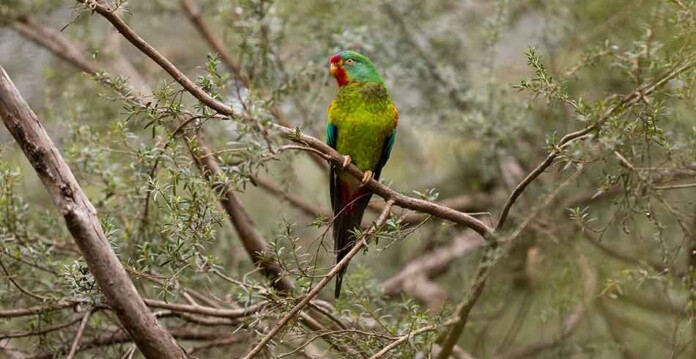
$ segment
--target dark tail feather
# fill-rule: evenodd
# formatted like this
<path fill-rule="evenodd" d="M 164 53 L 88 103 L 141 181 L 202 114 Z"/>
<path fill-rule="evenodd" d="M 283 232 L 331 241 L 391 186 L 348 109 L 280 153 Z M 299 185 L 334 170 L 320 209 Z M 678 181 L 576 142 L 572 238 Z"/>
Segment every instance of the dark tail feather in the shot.
<path fill-rule="evenodd" d="M 336 253 L 336 262 L 337 264 L 348 254 L 355 244 L 355 239 L 352 232 L 360 228 L 361 221 L 366 208 L 372 194 L 362 190 L 358 190 L 355 194 L 354 202 L 345 203 L 345 209 L 343 203 L 339 206 L 334 207 L 335 211 L 335 216 L 333 226 L 334 250 Z M 343 278 L 347 270 L 347 266 L 338 272 L 336 277 L 335 298 L 339 298 L 340 295 Z"/>
<path fill-rule="evenodd" d="M 334 246 L 334 250 L 336 253 L 336 263 L 338 264 L 350 251 L 354 245 L 355 238 L 352 232 L 357 228 L 359 228 L 363 213 L 357 213 L 356 208 L 347 208 L 336 217 L 333 226 Z M 343 278 L 347 270 L 347 266 L 337 273 L 335 291 L 335 298 L 339 298 L 340 295 Z"/>

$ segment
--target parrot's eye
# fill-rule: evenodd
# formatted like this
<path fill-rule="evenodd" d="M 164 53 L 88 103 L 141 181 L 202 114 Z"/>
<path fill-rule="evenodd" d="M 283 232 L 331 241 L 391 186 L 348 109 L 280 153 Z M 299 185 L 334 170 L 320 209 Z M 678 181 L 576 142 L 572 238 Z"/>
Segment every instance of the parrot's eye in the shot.
<path fill-rule="evenodd" d="M 354 60 L 349 58 L 349 59 L 346 60 L 346 64 L 348 65 L 352 65 L 354 64 Z"/>

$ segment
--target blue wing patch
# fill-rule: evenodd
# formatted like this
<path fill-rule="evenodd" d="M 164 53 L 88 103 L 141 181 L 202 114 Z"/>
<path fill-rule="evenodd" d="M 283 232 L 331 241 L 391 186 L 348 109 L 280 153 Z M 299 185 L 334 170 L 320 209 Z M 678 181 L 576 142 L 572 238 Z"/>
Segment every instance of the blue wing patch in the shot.
<path fill-rule="evenodd" d="M 374 172 L 374 177 L 377 181 L 380 178 L 381 172 L 383 168 L 388 160 L 390 156 L 391 151 L 395 142 L 396 132 L 395 128 L 387 138 L 383 146 L 379 161 L 375 167 Z"/>
<path fill-rule="evenodd" d="M 326 139 L 326 143 L 331 147 L 335 149 L 336 149 L 337 135 L 337 128 L 334 124 L 329 123 L 327 127 Z"/>

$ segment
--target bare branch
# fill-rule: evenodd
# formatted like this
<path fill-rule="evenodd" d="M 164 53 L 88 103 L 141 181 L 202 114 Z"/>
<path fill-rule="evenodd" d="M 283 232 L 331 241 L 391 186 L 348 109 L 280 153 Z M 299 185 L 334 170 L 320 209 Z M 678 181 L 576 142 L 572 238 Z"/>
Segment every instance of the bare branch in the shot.
<path fill-rule="evenodd" d="M 0 318 L 9 318 L 34 315 L 38 313 L 47 312 L 69 308 L 75 307 L 81 303 L 78 301 L 62 300 L 53 304 L 40 305 L 24 308 L 19 308 L 1 311 L 0 312 Z"/>
<path fill-rule="evenodd" d="M 228 309 L 214 308 L 197 305 L 191 305 L 171 303 L 152 299 L 144 299 L 145 303 L 150 307 L 156 308 L 167 309 L 174 311 L 216 317 L 232 319 L 239 319 L 259 312 L 267 307 L 267 303 L 264 302 L 248 306 L 249 307 L 238 309 Z"/>
<path fill-rule="evenodd" d="M 78 68 L 82 71 L 93 74 L 97 72 L 97 68 L 82 55 L 85 52 L 74 44 L 63 40 L 62 36 L 54 30 L 44 27 L 39 24 L 31 17 L 21 17 L 18 21 L 13 23 L 13 27 L 18 33 L 40 45 L 48 49 L 57 56 L 62 59 Z"/>
<path fill-rule="evenodd" d="M 90 310 L 85 313 L 82 319 L 79 327 L 72 344 L 69 352 L 67 355 L 66 359 L 73 359 L 78 350 L 80 341 L 91 316 L 92 311 Z"/>

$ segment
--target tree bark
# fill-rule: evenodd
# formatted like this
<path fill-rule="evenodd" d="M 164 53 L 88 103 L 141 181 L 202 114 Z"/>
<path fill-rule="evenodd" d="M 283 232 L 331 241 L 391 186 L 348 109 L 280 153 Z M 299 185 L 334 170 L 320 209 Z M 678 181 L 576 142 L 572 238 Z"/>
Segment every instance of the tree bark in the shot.
<path fill-rule="evenodd" d="M 86 261 L 90 271 L 94 276 L 105 298 L 128 333 L 146 358 L 185 358 L 186 355 L 171 335 L 161 326 L 140 297 L 122 265 L 110 246 L 97 217 L 96 210 L 83 192 L 65 161 L 51 140 L 40 122 L 14 85 L 4 69 L 0 65 L 0 115 L 5 125 L 20 146 L 46 188 Z"/>

